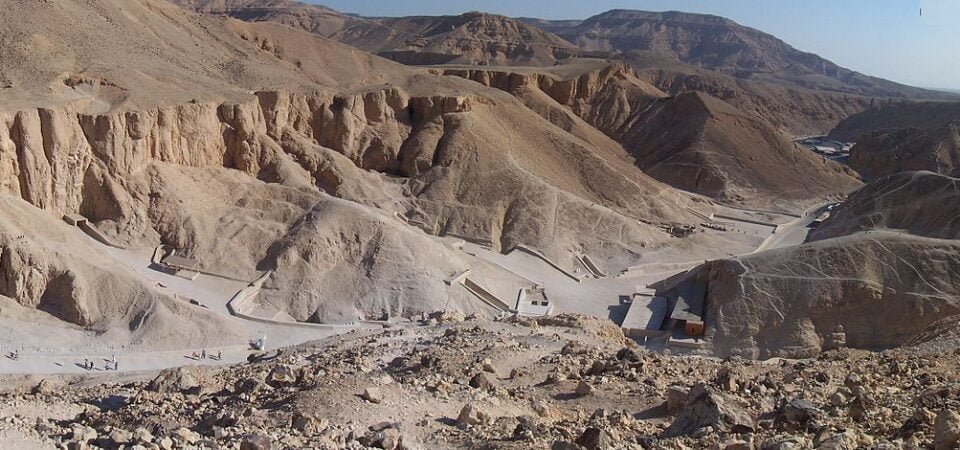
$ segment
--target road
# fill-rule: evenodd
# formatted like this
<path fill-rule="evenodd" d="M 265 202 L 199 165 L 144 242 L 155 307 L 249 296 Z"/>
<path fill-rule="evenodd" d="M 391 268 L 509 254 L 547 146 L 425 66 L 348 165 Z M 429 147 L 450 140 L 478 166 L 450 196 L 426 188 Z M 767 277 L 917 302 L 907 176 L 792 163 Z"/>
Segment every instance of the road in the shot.
<path fill-rule="evenodd" d="M 775 233 L 769 237 L 755 250 L 752 253 L 778 248 L 789 247 L 799 245 L 805 242 L 811 230 L 810 225 L 835 202 L 820 205 L 807 210 L 802 216 L 786 224 L 780 225 Z"/>

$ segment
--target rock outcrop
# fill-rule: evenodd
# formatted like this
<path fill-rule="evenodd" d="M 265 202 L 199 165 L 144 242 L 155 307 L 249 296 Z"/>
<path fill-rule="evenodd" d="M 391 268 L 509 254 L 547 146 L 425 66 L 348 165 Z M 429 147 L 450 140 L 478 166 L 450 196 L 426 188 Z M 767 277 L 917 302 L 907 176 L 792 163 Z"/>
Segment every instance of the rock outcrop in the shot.
<path fill-rule="evenodd" d="M 769 251 L 735 259 L 708 263 L 696 271 L 696 282 L 707 283 L 707 337 L 718 356 L 735 355 L 764 359 L 776 356 L 794 358 L 811 357 L 820 353 L 838 325 L 843 326 L 846 347 L 866 349 L 893 348 L 908 343 L 932 323 L 960 312 L 960 278 L 960 247 L 956 242 L 884 232 L 870 232 L 819 241 L 799 247 Z"/>
<path fill-rule="evenodd" d="M 902 172 L 925 170 L 956 177 L 960 175 L 960 119 L 942 127 L 926 130 L 912 128 L 873 132 L 859 137 L 849 156 L 849 165 L 867 178 L 877 178 Z"/>
<path fill-rule="evenodd" d="M 856 192 L 845 202 L 833 211 L 828 219 L 810 234 L 809 240 L 822 240 L 869 230 L 894 230 L 927 237 L 953 240 L 960 239 L 960 189 L 957 178 L 926 172 L 907 172 L 885 177 L 869 184 Z"/>

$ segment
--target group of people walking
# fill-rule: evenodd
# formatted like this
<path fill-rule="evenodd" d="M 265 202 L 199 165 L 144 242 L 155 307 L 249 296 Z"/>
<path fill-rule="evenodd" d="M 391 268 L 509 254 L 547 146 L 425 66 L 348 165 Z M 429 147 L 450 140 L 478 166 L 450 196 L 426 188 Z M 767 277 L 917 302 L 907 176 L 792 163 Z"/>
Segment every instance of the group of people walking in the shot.
<path fill-rule="evenodd" d="M 119 369 L 119 364 L 116 355 L 113 355 L 112 359 L 104 361 L 103 371 L 109 371 L 111 370 L 116 371 Z M 85 359 L 82 365 L 84 369 L 89 371 L 95 369 L 95 362 L 89 359 Z"/>

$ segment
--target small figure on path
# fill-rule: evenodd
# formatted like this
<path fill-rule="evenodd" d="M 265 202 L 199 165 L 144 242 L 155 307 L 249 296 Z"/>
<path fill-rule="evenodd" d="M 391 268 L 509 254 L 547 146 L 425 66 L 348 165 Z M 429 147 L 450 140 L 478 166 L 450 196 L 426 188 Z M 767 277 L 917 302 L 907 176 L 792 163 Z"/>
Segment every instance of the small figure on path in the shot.
<path fill-rule="evenodd" d="M 218 361 L 222 359 L 222 352 L 219 350 L 218 349 L 217 355 L 217 359 Z"/>
<path fill-rule="evenodd" d="M 204 348 L 201 352 L 201 359 L 206 359 L 207 355 L 206 356 L 206 352 Z"/>

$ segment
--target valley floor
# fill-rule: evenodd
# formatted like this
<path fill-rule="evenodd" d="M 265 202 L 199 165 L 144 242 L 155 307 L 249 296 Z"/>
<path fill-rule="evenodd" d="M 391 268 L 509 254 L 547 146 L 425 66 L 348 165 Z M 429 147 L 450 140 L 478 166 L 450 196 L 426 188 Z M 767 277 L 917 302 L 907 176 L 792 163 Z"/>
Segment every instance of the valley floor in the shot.
<path fill-rule="evenodd" d="M 291 346 L 363 328 L 381 328 L 376 324 L 363 324 L 331 326 L 306 325 L 277 321 L 255 321 L 231 315 L 227 304 L 247 283 L 206 275 L 190 280 L 165 273 L 150 265 L 151 249 L 122 249 L 106 246 L 90 238 L 91 242 L 102 249 L 102 254 L 183 301 L 188 299 L 230 319 L 248 332 L 249 339 L 231 345 L 212 348 L 166 348 L 161 341 L 132 346 L 111 346 L 105 336 L 77 329 L 24 329 L 15 321 L 10 321 L 7 335 L 0 335 L 0 348 L 6 356 L 0 358 L 0 374 L 87 374 L 113 372 L 106 369 L 116 357 L 119 372 L 153 371 L 185 365 L 227 365 L 246 361 L 251 352 L 249 341 L 265 337 L 269 349 Z M 483 246 L 465 243 L 462 250 L 515 275 L 517 279 L 485 278 L 486 288 L 512 307 L 516 301 L 517 283 L 542 286 L 553 305 L 553 314 L 576 313 L 610 320 L 617 324 L 624 320 L 633 294 L 644 290 L 645 286 L 689 269 L 706 260 L 801 244 L 810 230 L 809 225 L 827 206 L 823 205 L 811 209 L 800 217 L 765 212 L 724 208 L 714 219 L 724 224 L 725 231 L 703 228 L 698 232 L 673 244 L 645 252 L 635 265 L 628 267 L 605 267 L 608 276 L 602 278 L 588 277 L 585 268 L 575 269 L 578 281 L 541 259 L 519 250 L 505 255 Z M 204 351 L 208 355 L 222 355 L 219 359 L 196 357 Z M 87 361 L 93 361 L 93 370 L 82 366 Z M 9 357 L 16 350 L 17 358 Z"/>

